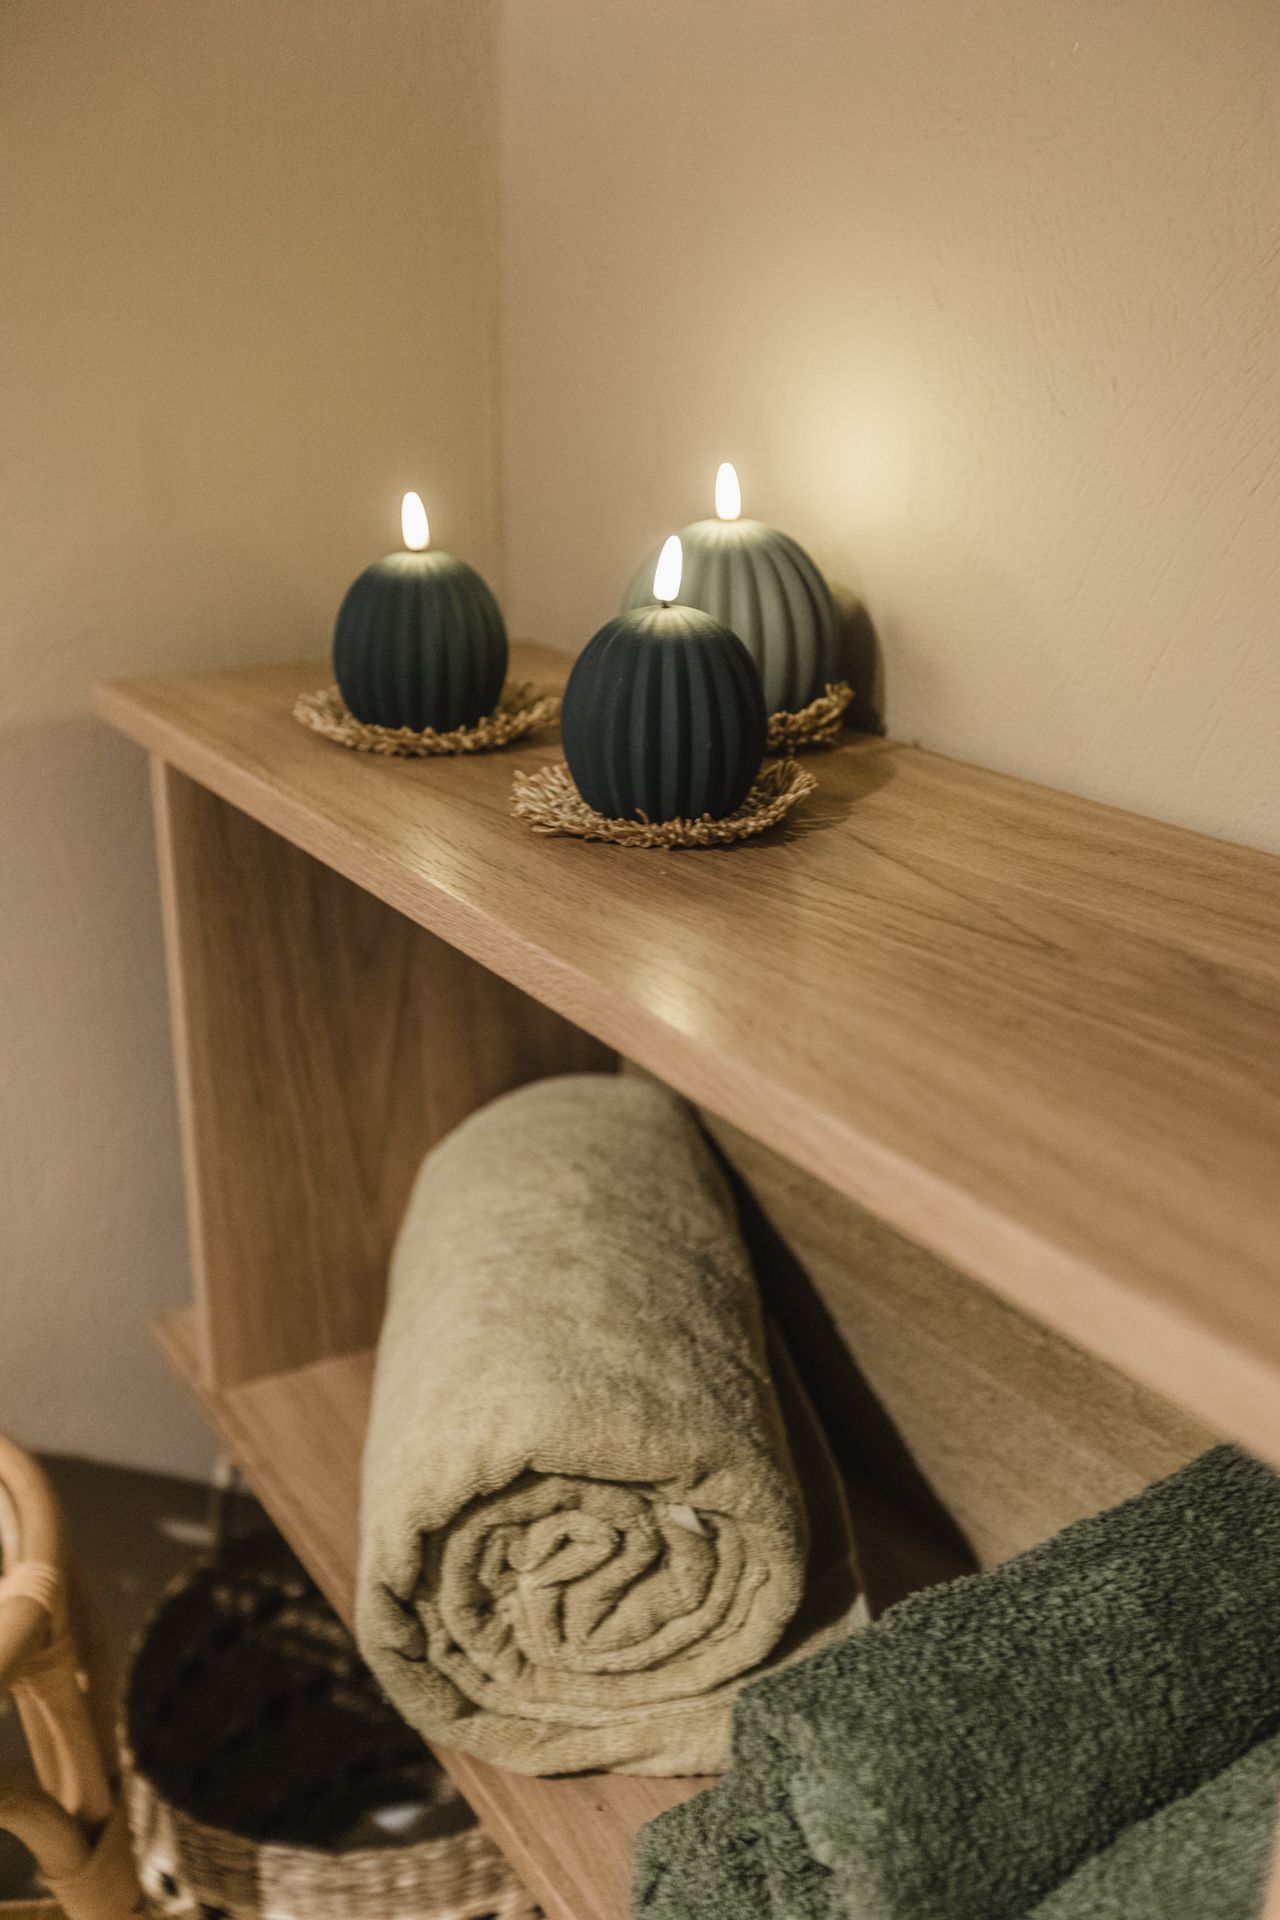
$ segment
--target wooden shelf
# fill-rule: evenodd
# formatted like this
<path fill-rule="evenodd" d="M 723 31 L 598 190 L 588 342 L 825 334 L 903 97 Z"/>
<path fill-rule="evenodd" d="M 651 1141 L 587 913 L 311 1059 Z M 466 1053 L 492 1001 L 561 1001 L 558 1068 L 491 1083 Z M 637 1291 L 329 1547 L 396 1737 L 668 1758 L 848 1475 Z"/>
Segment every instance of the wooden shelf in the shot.
<path fill-rule="evenodd" d="M 1280 861 L 877 739 L 856 740 L 814 763 L 822 786 L 788 831 L 729 855 L 645 855 L 533 837 L 507 817 L 511 770 L 555 757 L 554 743 L 467 761 L 388 763 L 336 750 L 291 721 L 293 697 L 324 679 L 324 667 L 301 665 L 119 683 L 99 690 L 99 711 L 159 759 L 606 1044 L 642 1061 L 682 1091 L 1075 1342 L 1178 1401 L 1214 1427 L 1280 1459 Z M 563 675 L 564 657 L 522 647 L 515 668 L 545 682 Z M 598 1850 L 584 1815 L 584 1859 Z M 549 1796 L 597 1791 L 546 1785 Z"/>
<path fill-rule="evenodd" d="M 391 763 L 339 751 L 294 724 L 290 707 L 325 671 L 304 665 L 122 683 L 98 690 L 102 714 L 151 752 L 193 1254 L 196 1309 L 165 1323 L 161 1342 L 271 1513 L 348 1622 L 358 1547 L 358 1481 L 389 1250 L 414 1170 L 430 1144 L 492 1095 L 546 1073 L 638 1060 L 698 1103 L 739 1177 L 764 1294 L 806 1372 L 848 1482 L 861 1566 L 874 1607 L 965 1564 L 947 1494 L 987 1560 L 1004 1556 L 1189 1457 L 1208 1435 L 1132 1383 L 1153 1386 L 1206 1423 L 1280 1460 L 1280 862 L 876 739 L 854 740 L 814 762 L 821 790 L 781 833 L 728 854 L 640 854 L 534 837 L 509 818 L 511 771 L 555 757 L 554 741 L 466 761 Z M 623 1920 L 636 1828 L 704 1783 L 603 1776 L 531 1780 L 443 1750 L 439 1756 L 553 1920 Z M 513 661 L 520 675 L 558 683 L 566 659 L 528 646 Z"/>
<path fill-rule="evenodd" d="M 183 1311 L 160 1322 L 156 1335 L 168 1361 L 197 1396 L 212 1426 L 237 1460 L 251 1486 L 341 1617 L 352 1624 L 358 1532 L 359 1472 L 373 1376 L 373 1351 L 339 1357 L 221 1391 L 208 1387 L 201 1364 L 195 1316 Z M 506 1773 L 443 1747 L 438 1757 L 552 1920 L 621 1920 L 628 1911 L 633 1842 L 637 1830 L 657 1813 L 711 1784 L 706 1780 L 655 1780 L 604 1774 L 552 1779 Z M 894 1593 L 954 1573 L 949 1554 L 877 1504 L 868 1490 L 856 1502 L 864 1553 Z"/>

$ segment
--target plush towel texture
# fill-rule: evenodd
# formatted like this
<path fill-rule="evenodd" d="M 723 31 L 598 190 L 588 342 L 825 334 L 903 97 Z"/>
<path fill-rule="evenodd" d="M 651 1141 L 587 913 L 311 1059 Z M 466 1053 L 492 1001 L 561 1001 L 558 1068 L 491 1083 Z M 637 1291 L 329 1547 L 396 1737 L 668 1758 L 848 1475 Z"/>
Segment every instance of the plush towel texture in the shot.
<path fill-rule="evenodd" d="M 364 1465 L 357 1631 L 362 1651 L 392 1700 L 425 1735 L 515 1770 L 544 1773 L 600 1768 L 659 1774 L 713 1772 L 727 1765 L 731 1701 L 745 1671 L 846 1634 L 856 1617 L 846 1513 L 825 1450 L 800 1398 L 786 1423 L 770 1376 L 758 1298 L 726 1185 L 688 1109 L 666 1089 L 644 1077 L 580 1075 L 533 1084 L 477 1112 L 428 1156 L 415 1186 L 393 1261 Z M 818 1500 L 812 1548 L 792 1447 Z"/>
<path fill-rule="evenodd" d="M 1026 1914 L 1026 1920 L 1259 1920 L 1270 1868 L 1280 1796 L 1280 1737 L 1263 1742 L 1200 1787 L 1123 1830 L 1112 1845 L 1090 1859 Z M 788 1910 L 772 1904 L 758 1844 L 728 1782 L 664 1817 L 662 1898 L 638 1910 L 682 1915 L 682 1920 L 750 1920 Z M 851 1920 L 873 1920 L 872 1910 L 847 1909 Z M 961 1909 L 949 1906 L 936 1910 L 943 1920 L 951 1920 Z"/>
<path fill-rule="evenodd" d="M 720 1789 L 653 1822 L 639 1848 L 636 1910 L 654 1920 L 836 1920 L 1020 1920 L 1130 1826 L 1214 1778 L 1280 1727 L 1280 1480 L 1232 1448 L 1218 1448 L 1128 1503 L 1077 1525 L 1001 1568 L 908 1598 L 863 1634 L 744 1691 L 734 1712 L 734 1771 Z M 1169 1823 L 1169 1846 L 1203 1831 L 1194 1823 Z"/>
<path fill-rule="evenodd" d="M 1272 1738 L 1196 1790 L 1125 1830 L 1109 1849 L 1091 1859 L 1034 1909 L 1027 1920 L 1257 1920 L 1263 1907 L 1276 1829 L 1277 1800 L 1280 1796 L 1280 1740 Z"/>

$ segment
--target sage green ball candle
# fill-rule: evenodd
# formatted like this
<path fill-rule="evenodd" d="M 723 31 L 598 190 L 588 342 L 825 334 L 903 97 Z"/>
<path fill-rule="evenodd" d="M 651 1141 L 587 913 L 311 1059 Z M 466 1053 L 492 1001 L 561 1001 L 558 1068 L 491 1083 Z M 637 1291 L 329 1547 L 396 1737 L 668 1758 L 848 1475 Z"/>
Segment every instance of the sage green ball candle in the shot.
<path fill-rule="evenodd" d="M 346 593 L 337 618 L 333 648 L 334 675 L 348 710 L 361 722 L 388 727 L 445 732 L 474 725 L 496 707 L 508 669 L 508 639 L 500 608 L 483 578 L 464 561 L 429 546 L 429 527 L 418 495 L 406 494 L 401 511 L 406 550 L 388 555 L 365 570 Z"/>
<path fill-rule="evenodd" d="M 685 561 L 679 603 L 702 610 L 734 631 L 747 647 L 761 674 L 767 712 L 798 712 L 839 675 L 839 615 L 829 588 L 812 558 L 789 536 L 758 521 L 740 518 L 741 497 L 735 470 L 724 462 L 716 477 L 717 516 L 693 523 L 679 531 Z M 651 555 L 637 570 L 624 599 L 624 611 L 646 604 L 655 561 Z"/>
<path fill-rule="evenodd" d="M 651 604 L 611 620 L 591 640 L 575 662 L 562 699 L 561 734 L 567 765 L 585 802 L 608 819 L 632 819 L 642 815 L 652 822 L 729 816 L 742 804 L 759 770 L 764 751 L 767 722 L 759 674 L 745 647 L 733 632 L 698 609 L 671 602 L 679 588 L 679 541 L 673 537 L 663 550 L 653 582 Z"/>

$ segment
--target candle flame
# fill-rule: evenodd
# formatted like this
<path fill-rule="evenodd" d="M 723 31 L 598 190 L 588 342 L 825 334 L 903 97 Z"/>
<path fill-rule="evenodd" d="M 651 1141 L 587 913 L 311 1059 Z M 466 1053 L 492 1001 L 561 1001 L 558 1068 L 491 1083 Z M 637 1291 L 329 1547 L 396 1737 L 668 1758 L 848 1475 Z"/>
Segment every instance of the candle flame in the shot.
<path fill-rule="evenodd" d="M 722 520 L 729 521 L 737 520 L 741 512 L 741 492 L 739 480 L 735 467 L 730 462 L 722 462 L 717 471 L 715 481 L 715 508 L 717 516 Z"/>
<path fill-rule="evenodd" d="M 680 589 L 683 566 L 682 544 L 679 536 L 673 534 L 664 543 L 655 570 L 653 589 L 655 600 L 663 604 L 669 604 L 678 598 Z"/>
<path fill-rule="evenodd" d="M 404 546 L 411 551 L 421 551 L 429 546 L 429 527 L 428 518 L 420 496 L 414 490 L 403 495 L 402 508 L 402 529 Z"/>

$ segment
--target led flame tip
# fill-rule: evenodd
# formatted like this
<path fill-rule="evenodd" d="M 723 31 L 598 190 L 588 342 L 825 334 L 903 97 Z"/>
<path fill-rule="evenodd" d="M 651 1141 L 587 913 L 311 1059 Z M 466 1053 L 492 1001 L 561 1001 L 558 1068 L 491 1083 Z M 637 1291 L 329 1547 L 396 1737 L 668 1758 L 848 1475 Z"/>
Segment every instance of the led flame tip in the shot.
<path fill-rule="evenodd" d="M 404 545 L 409 551 L 422 551 L 429 546 L 429 523 L 421 498 L 414 490 L 403 495 L 402 506 L 402 530 Z"/>
<path fill-rule="evenodd" d="M 723 521 L 732 521 L 739 518 L 741 511 L 741 491 L 737 472 L 732 463 L 722 462 L 717 471 L 715 481 L 715 508 L 717 516 Z"/>
<path fill-rule="evenodd" d="M 673 534 L 664 542 L 655 570 L 653 590 L 655 600 L 663 604 L 669 604 L 677 599 L 680 589 L 683 566 L 682 544 L 678 535 Z"/>

